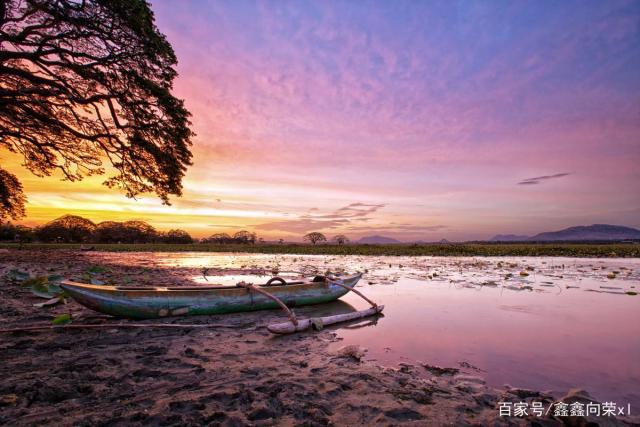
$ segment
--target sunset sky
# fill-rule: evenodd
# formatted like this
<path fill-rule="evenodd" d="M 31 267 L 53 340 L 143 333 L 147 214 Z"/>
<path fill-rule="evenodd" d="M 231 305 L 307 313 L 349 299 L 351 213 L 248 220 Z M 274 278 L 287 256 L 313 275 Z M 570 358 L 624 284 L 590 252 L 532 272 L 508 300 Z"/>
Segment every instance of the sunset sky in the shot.
<path fill-rule="evenodd" d="M 131 200 L 101 184 L 105 177 L 93 177 L 80 183 L 61 182 L 59 177 L 37 178 L 20 168 L 20 159 L 1 151 L 3 165 L 22 179 L 29 201 L 25 224 L 37 224 L 69 212 L 98 221 L 109 219 L 143 219 L 160 229 L 183 228 L 199 237 L 249 228 L 267 239 L 298 240 L 306 232 L 342 233 L 352 238 L 377 234 L 404 240 L 484 239 L 498 233 L 533 234 L 580 224 L 607 223 L 640 227 L 640 1 L 468 1 L 452 2 L 357 1 L 274 2 L 153 0 L 157 24 L 176 50 L 179 75 L 174 90 L 194 116 L 194 162 L 184 182 L 184 196 L 168 207 L 152 196 Z"/>

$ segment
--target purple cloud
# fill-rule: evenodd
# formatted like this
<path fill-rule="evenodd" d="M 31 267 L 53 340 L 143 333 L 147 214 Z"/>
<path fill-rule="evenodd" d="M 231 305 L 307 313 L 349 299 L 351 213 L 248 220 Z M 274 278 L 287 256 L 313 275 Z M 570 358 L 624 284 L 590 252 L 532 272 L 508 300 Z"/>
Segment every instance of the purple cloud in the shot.
<path fill-rule="evenodd" d="M 348 226 L 352 221 L 365 222 L 371 219 L 370 216 L 386 205 L 384 204 L 351 203 L 351 204 L 337 209 L 333 212 L 328 214 L 305 214 L 296 219 L 281 221 L 277 221 L 255 225 L 256 229 L 275 231 L 295 232 L 304 233 L 310 231 L 332 229 Z"/>
<path fill-rule="evenodd" d="M 542 181 L 550 180 L 551 179 L 555 179 L 571 175 L 570 173 L 556 173 L 558 174 L 541 176 L 530 178 L 525 179 L 519 182 L 518 181 L 518 185 L 536 185 L 540 183 Z"/>

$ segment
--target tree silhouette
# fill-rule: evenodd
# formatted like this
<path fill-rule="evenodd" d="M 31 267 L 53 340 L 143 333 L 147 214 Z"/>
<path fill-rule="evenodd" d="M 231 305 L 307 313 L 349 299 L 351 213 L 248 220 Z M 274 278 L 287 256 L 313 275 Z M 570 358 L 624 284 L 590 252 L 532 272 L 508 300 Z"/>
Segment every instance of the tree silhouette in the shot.
<path fill-rule="evenodd" d="M 143 221 L 134 220 L 123 222 L 107 221 L 99 223 L 95 228 L 94 237 L 95 241 L 101 243 L 147 243 L 152 242 L 158 239 L 158 234 L 154 227 Z"/>
<path fill-rule="evenodd" d="M 342 245 L 349 242 L 349 240 L 346 235 L 341 234 L 333 237 L 333 241 L 335 241 L 338 245 Z"/>
<path fill-rule="evenodd" d="M 327 240 L 325 236 L 321 233 L 317 232 L 313 232 L 306 234 L 303 238 L 304 242 L 305 241 L 311 242 L 314 245 L 318 243 L 319 242 L 326 242 Z"/>
<path fill-rule="evenodd" d="M 15 219 L 23 217 L 25 213 L 24 205 L 25 201 L 22 186 L 17 178 L 12 174 L 0 168 L 0 222 L 4 219 L 8 217 Z"/>
<path fill-rule="evenodd" d="M 94 232 L 94 240 L 99 243 L 121 243 L 126 241 L 126 230 L 121 222 L 111 221 L 103 221 L 105 222 L 98 223 Z"/>
<path fill-rule="evenodd" d="M 10 241 L 27 242 L 32 240 L 33 236 L 33 232 L 31 228 L 26 226 L 20 225 L 15 225 L 11 223 L 0 223 L 0 241 Z"/>
<path fill-rule="evenodd" d="M 235 243 L 239 243 L 246 244 L 250 243 L 251 244 L 255 243 L 256 239 L 256 234 L 245 230 L 243 230 L 234 234 L 233 239 Z"/>
<path fill-rule="evenodd" d="M 123 224 L 127 237 L 125 241 L 133 243 L 145 243 L 152 242 L 158 238 L 158 234 L 155 228 L 149 224 L 143 221 L 137 220 L 133 220 L 129 221 L 125 221 Z"/>
<path fill-rule="evenodd" d="M 163 241 L 166 243 L 187 244 L 193 243 L 193 239 L 186 231 L 179 229 L 172 229 L 167 232 L 163 237 Z"/>
<path fill-rule="evenodd" d="M 229 234 L 225 233 L 219 233 L 215 234 L 210 236 L 210 237 L 203 239 L 202 240 L 203 243 L 210 243 L 225 244 L 232 243 L 233 239 Z"/>
<path fill-rule="evenodd" d="M 183 177 L 187 166 L 191 164 L 189 114 L 182 101 L 171 94 L 177 60 L 171 46 L 155 25 L 152 11 L 145 0 L 2 0 L 0 6 L 0 146 L 22 155 L 25 167 L 38 176 L 47 176 L 58 170 L 66 180 L 77 181 L 86 176 L 105 173 L 105 162 L 113 167 L 114 173 L 106 179 L 105 185 L 123 190 L 129 198 L 152 191 L 167 205 L 170 195 L 181 195 Z M 20 217 L 24 215 L 24 196 L 18 180 L 6 171 L 0 171 L 0 216 Z"/>
<path fill-rule="evenodd" d="M 65 215 L 49 222 L 35 230 L 36 237 L 41 241 L 46 242 L 62 242 L 66 243 L 85 242 L 91 240 L 93 234 L 96 227 L 92 221 L 75 215 Z"/>

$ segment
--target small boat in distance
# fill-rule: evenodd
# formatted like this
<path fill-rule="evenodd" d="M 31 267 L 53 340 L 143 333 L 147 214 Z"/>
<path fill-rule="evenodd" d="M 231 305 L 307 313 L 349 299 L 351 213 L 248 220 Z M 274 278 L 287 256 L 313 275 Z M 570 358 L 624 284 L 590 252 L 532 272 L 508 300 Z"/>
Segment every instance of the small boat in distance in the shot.
<path fill-rule="evenodd" d="M 363 274 L 356 274 L 332 277 L 318 276 L 288 282 L 281 277 L 273 277 L 263 284 L 247 285 L 243 283 L 233 286 L 157 287 L 113 286 L 92 285 L 68 281 L 61 282 L 61 288 L 81 304 L 96 311 L 115 316 L 128 318 L 145 319 L 173 316 L 196 315 L 208 315 L 279 308 L 279 303 L 264 294 L 271 294 L 289 307 L 325 303 L 338 299 L 354 288 Z"/>

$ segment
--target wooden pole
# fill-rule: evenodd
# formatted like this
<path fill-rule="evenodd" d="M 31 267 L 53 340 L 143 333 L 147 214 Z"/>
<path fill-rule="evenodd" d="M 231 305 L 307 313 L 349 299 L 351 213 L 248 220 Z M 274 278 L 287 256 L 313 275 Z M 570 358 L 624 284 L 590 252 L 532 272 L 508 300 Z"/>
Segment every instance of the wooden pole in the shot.
<path fill-rule="evenodd" d="M 239 287 L 245 288 L 251 291 L 252 290 L 265 296 L 271 299 L 277 303 L 287 314 L 294 325 L 298 326 L 298 321 L 295 315 L 286 305 L 286 304 L 274 295 L 249 283 L 240 282 L 235 285 Z"/>
<path fill-rule="evenodd" d="M 338 323 L 362 318 L 383 312 L 384 306 L 381 305 L 365 310 L 342 314 L 317 318 L 303 319 L 296 325 L 295 325 L 290 322 L 286 322 L 271 324 L 267 326 L 267 329 L 274 334 L 287 334 L 306 330 L 315 325 L 319 325 L 322 327 Z"/>
<path fill-rule="evenodd" d="M 364 299 L 369 303 L 370 303 L 373 308 L 377 307 L 378 305 L 363 294 L 359 291 L 352 287 L 350 287 L 338 281 L 331 281 L 331 280 L 327 278 L 330 284 L 336 285 L 344 288 L 355 293 Z"/>

